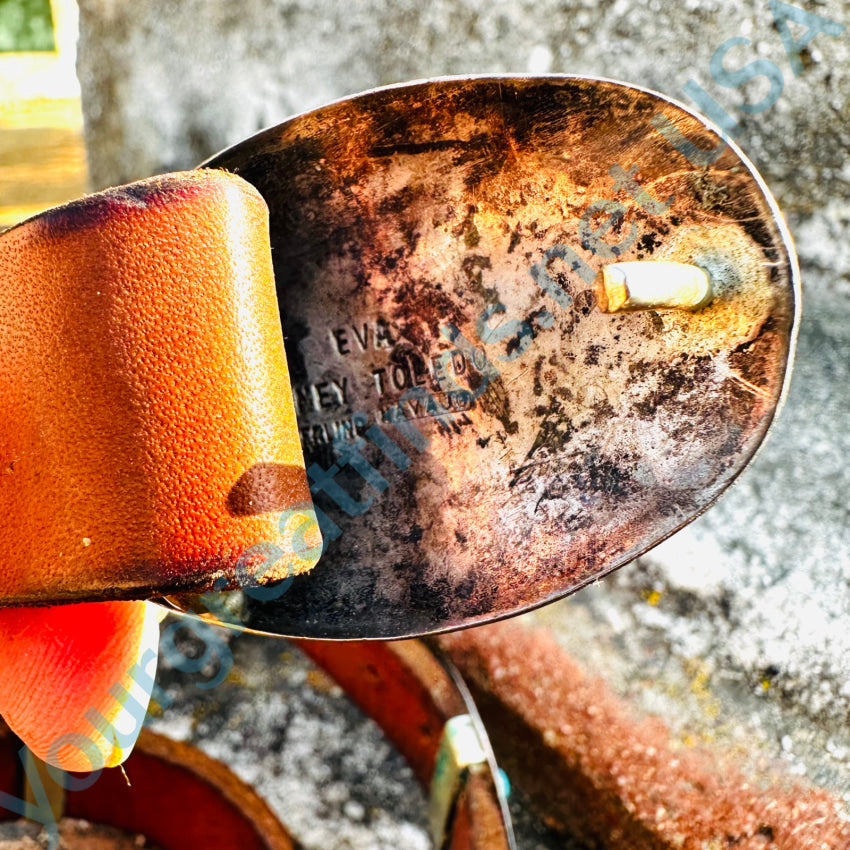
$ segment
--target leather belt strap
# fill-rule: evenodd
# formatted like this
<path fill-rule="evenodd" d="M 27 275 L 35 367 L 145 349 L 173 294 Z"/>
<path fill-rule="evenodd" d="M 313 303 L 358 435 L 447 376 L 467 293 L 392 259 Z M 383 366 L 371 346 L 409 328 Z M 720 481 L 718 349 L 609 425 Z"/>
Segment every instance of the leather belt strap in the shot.
<path fill-rule="evenodd" d="M 250 791 L 219 764 L 190 747 L 144 732 L 127 768 L 134 781 L 129 789 L 119 771 L 107 771 L 88 786 L 62 793 L 45 772 L 38 781 L 49 792 L 51 787 L 60 792 L 61 802 L 54 805 L 62 814 L 145 834 L 166 850 L 181 850 L 196 840 L 203 846 L 289 850 L 298 846 L 274 818 L 266 806 L 251 798 Z M 435 799 L 441 797 L 440 777 L 435 776 L 449 721 L 466 718 L 469 706 L 447 669 L 422 642 L 344 642 L 294 641 L 297 646 L 345 689 L 352 700 L 375 720 L 410 765 L 417 778 Z M 514 847 L 511 828 L 491 770 L 484 764 L 481 769 L 462 769 L 437 823 L 435 843 L 436 850 L 510 850 Z M 0 791 L 24 798 L 24 771 L 16 765 L 20 741 L 0 729 Z M 209 782 L 211 776 L 228 803 L 203 801 L 204 790 L 194 788 L 199 773 Z M 241 806 L 247 825 L 235 822 L 228 805 Z M 204 835 L 219 830 L 214 842 L 203 844 Z M 14 816 L 13 810 L 0 811 L 0 819 Z M 192 813 L 200 807 L 207 813 Z"/>
<path fill-rule="evenodd" d="M 260 542 L 283 548 L 280 564 L 291 575 L 309 566 L 314 553 L 290 550 L 277 524 L 282 510 L 309 500 L 273 286 L 266 205 L 253 187 L 233 175 L 206 170 L 165 176 L 101 193 L 44 213 L 0 236 L 0 457 L 0 512 L 5 518 L 0 543 L 0 604 L 40 604 L 87 599 L 129 598 L 242 584 L 240 554 Z M 302 649 L 341 683 L 355 702 L 378 722 L 432 794 L 432 823 L 438 846 L 454 850 L 507 850 L 513 845 L 483 731 L 476 728 L 459 686 L 425 646 L 416 642 L 331 644 L 298 642 Z M 112 783 L 103 779 L 68 802 L 101 817 L 97 802 Z"/>
<path fill-rule="evenodd" d="M 296 640 L 294 644 L 335 679 L 357 705 L 374 719 L 408 762 L 423 787 L 431 789 L 432 800 L 441 793 L 435 782 L 435 770 L 448 722 L 453 718 L 465 716 L 470 707 L 446 668 L 422 641 L 374 642 L 335 642 Z M 513 837 L 491 770 L 465 771 L 460 785 L 451 796 L 449 809 L 443 813 L 444 821 L 435 838 L 438 847 L 447 850 L 506 850 L 513 846 Z"/>
<path fill-rule="evenodd" d="M 46 212 L 0 234 L 0 513 L 4 519 L 0 543 L 0 605 L 16 605 L 111 599 L 139 599 L 180 591 L 201 591 L 246 584 L 242 554 L 262 543 L 281 550 L 277 564 L 258 583 L 304 572 L 317 560 L 319 551 L 294 552 L 297 535 L 278 528 L 283 511 L 311 501 L 296 421 L 273 277 L 266 202 L 248 182 L 222 171 L 203 170 L 165 175 L 92 195 Z"/>
<path fill-rule="evenodd" d="M 637 719 L 631 707 L 613 695 L 600 680 L 588 676 L 545 630 L 531 630 L 511 621 L 442 636 L 438 642 L 463 672 L 480 708 L 501 763 L 548 824 L 592 846 L 612 850 L 673 850 L 682 846 L 769 845 L 781 848 L 850 846 L 850 827 L 841 817 L 839 801 L 826 791 L 786 781 L 760 786 L 727 765 L 722 753 L 708 754 L 674 748 L 662 724 Z M 353 700 L 375 719 L 410 764 L 420 782 L 429 785 L 446 721 L 467 708 L 446 670 L 423 643 L 416 641 L 388 643 L 298 641 L 297 645 L 346 689 Z M 508 845 L 492 780 L 487 774 L 470 772 L 455 805 L 446 847 L 450 850 L 501 850 Z M 97 793 L 100 802 L 78 803 L 68 812 L 128 828 L 116 819 L 121 811 L 109 803 L 111 793 L 131 794 L 119 773 L 111 771 L 83 795 Z M 0 789 L 21 797 L 13 757 L 19 745 L 0 733 Z M 158 839 L 163 848 L 186 846 Z"/>
<path fill-rule="evenodd" d="M 684 847 L 850 848 L 850 826 L 842 816 L 843 803 L 830 792 L 780 772 L 763 774 L 756 780 L 742 772 L 740 752 L 677 746 L 660 720 L 638 717 L 633 706 L 614 695 L 601 679 L 587 674 L 545 629 L 530 629 L 513 620 L 441 636 L 439 642 L 464 675 L 484 719 L 500 762 L 546 823 L 591 846 L 613 850 L 673 850 Z"/>
<path fill-rule="evenodd" d="M 80 777 L 70 780 L 78 785 L 64 793 L 47 772 L 37 767 L 34 759 L 29 760 L 19 740 L 0 722 L 0 793 L 1 797 L 0 821 L 15 819 L 23 814 L 45 826 L 50 837 L 52 825 L 62 816 L 117 828 L 127 833 L 144 835 L 150 842 L 166 850 L 185 850 L 189 848 L 214 848 L 218 850 L 299 850 L 299 846 L 256 792 L 219 761 L 209 757 L 195 747 L 165 737 L 144 729 L 127 764 L 132 787 L 119 770 L 107 770 L 97 777 Z M 40 786 L 41 794 L 32 792 L 31 778 Z"/>

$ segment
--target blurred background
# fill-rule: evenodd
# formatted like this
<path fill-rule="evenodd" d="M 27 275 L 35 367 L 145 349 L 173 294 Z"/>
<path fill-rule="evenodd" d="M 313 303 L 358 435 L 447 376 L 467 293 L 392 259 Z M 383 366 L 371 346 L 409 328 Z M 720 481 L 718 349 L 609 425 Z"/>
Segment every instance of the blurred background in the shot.
<path fill-rule="evenodd" d="M 850 31 L 817 33 L 801 51 L 802 73 L 795 77 L 768 3 L 749 0 L 686 0 L 673 6 L 656 0 L 512 0 L 347 0 L 245 0 L 239 4 L 202 0 L 80 0 L 0 0 L 0 227 L 85 191 L 194 165 L 222 148 L 294 114 L 375 86 L 447 74 L 497 73 L 601 75 L 654 89 L 692 106 L 681 88 L 693 79 L 740 124 L 736 140 L 760 170 L 786 216 L 801 259 L 805 311 L 791 394 L 769 441 L 752 466 L 710 512 L 644 558 L 574 597 L 521 618 L 548 627 L 575 660 L 636 712 L 662 718 L 676 747 L 736 752 L 738 763 L 767 782 L 764 765 L 829 790 L 846 815 L 850 807 L 850 349 Z M 426 848 L 425 804 L 409 772 L 378 733 L 333 686 L 284 643 L 241 636 L 234 675 L 211 694 L 193 689 L 184 676 L 164 669 L 161 682 L 177 702 L 157 723 L 159 729 L 200 744 L 258 786 L 308 848 Z M 773 106 L 748 114 L 739 105 L 761 101 L 770 87 L 763 76 L 735 89 L 721 87 L 708 67 L 719 46 L 736 35 L 747 39 L 729 51 L 728 69 L 762 58 L 781 68 L 785 86 Z M 521 791 L 515 798 L 523 848 L 573 846 L 563 833 L 547 832 L 525 812 Z M 850 4 L 842 0 L 802 0 L 797 8 L 844 25 L 850 24 Z M 790 32 L 799 40 L 807 26 L 791 21 Z"/>

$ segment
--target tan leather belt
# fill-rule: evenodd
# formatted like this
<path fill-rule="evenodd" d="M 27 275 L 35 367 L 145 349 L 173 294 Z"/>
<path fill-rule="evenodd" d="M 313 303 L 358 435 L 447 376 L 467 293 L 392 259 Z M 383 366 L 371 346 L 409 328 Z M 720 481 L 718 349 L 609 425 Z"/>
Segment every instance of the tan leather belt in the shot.
<path fill-rule="evenodd" d="M 97 194 L 49 211 L 0 235 L 0 513 L 5 519 L 0 541 L 0 601 L 7 605 L 148 597 L 179 590 L 199 591 L 245 583 L 244 553 L 259 542 L 282 550 L 276 570 L 261 581 L 304 571 L 314 564 L 319 552 L 292 553 L 294 535 L 278 528 L 282 510 L 311 499 L 297 429 L 272 273 L 267 208 L 257 191 L 238 177 L 210 170 L 167 175 Z"/>

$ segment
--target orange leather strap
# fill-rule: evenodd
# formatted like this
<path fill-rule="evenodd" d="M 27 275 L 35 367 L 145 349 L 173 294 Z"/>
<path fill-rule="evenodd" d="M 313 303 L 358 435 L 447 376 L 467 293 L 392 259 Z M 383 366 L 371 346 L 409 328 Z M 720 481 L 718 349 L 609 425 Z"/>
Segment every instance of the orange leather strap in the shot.
<path fill-rule="evenodd" d="M 273 277 L 266 202 L 253 187 L 236 176 L 221 171 L 207 170 L 166 175 L 99 193 L 49 211 L 0 234 L 0 563 L 0 605 L 145 597 L 175 591 L 212 589 L 217 582 L 235 587 L 240 556 L 254 544 L 268 541 L 283 551 L 270 580 L 309 569 L 315 559 L 292 552 L 293 542 L 277 528 L 282 510 L 311 500 L 296 423 Z"/>
<path fill-rule="evenodd" d="M 310 499 L 299 442 L 272 277 L 266 205 L 256 191 L 234 175 L 209 170 L 164 176 L 101 193 L 48 212 L 0 235 L 0 510 L 5 520 L 0 542 L 0 604 L 41 604 L 83 599 L 132 598 L 239 583 L 240 556 L 255 543 L 271 542 L 285 551 L 279 568 L 298 573 L 312 564 L 293 550 L 277 526 L 281 510 Z M 299 643 L 382 727 L 426 787 L 432 783 L 448 720 L 467 713 L 466 703 L 449 675 L 422 643 Z M 510 847 L 492 774 L 462 768 L 443 823 L 444 845 L 455 850 L 497 850 Z M 106 819 L 102 803 L 115 789 L 106 777 L 69 801 L 69 812 Z M 166 847 L 172 835 L 155 838 Z"/>
<path fill-rule="evenodd" d="M 467 713 L 467 706 L 448 672 L 421 641 L 379 642 L 340 642 L 299 640 L 293 642 L 343 687 L 354 702 L 373 718 L 406 759 L 425 788 L 429 788 L 433 780 L 437 755 L 448 719 Z M 511 846 L 510 827 L 505 822 L 491 772 L 485 771 L 466 774 L 449 816 L 444 845 L 447 850 L 507 850 Z"/>

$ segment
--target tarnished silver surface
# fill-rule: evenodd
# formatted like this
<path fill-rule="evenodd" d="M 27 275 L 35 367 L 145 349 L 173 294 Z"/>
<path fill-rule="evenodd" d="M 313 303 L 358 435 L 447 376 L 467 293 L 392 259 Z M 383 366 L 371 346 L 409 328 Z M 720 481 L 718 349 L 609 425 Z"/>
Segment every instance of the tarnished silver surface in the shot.
<path fill-rule="evenodd" d="M 654 93 L 604 80 L 551 77 L 444 79 L 373 91 L 292 119 L 218 155 L 206 164 L 232 170 L 257 186 L 270 206 L 275 272 L 303 445 L 329 544 L 318 566 L 273 601 L 244 600 L 240 617 L 248 627 L 277 634 L 340 638 L 387 638 L 461 627 L 501 617 L 553 600 L 630 561 L 705 510 L 747 463 L 766 433 L 783 391 L 797 314 L 797 261 L 775 203 L 750 164 L 730 145 L 716 159 L 688 150 L 694 164 L 673 146 L 679 132 L 697 148 L 712 152 L 720 139 L 700 118 Z M 691 262 L 710 272 L 715 298 L 700 312 L 662 310 L 606 315 L 596 308 L 591 282 L 604 263 L 640 259 Z"/>

